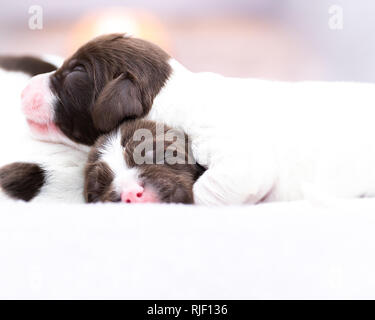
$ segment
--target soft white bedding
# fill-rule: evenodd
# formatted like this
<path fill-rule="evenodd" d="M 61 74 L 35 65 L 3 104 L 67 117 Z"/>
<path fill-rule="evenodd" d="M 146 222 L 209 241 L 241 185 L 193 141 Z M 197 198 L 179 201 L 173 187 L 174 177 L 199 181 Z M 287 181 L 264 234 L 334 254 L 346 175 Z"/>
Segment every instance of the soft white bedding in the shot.
<path fill-rule="evenodd" d="M 0 298 L 112 298 L 173 299 L 328 298 L 375 298 L 375 200 L 367 199 L 353 200 L 335 200 L 313 203 L 303 202 L 266 204 L 253 206 L 212 208 L 176 205 L 51 205 L 16 203 L 0 203 Z"/>

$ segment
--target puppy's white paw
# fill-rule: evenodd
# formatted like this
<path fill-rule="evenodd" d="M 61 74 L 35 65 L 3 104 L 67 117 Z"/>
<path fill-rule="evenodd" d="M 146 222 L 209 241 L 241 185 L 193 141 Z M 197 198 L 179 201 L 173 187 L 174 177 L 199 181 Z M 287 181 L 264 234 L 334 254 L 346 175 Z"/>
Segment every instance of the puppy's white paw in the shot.
<path fill-rule="evenodd" d="M 223 164 L 207 170 L 197 181 L 193 187 L 194 199 L 196 204 L 201 205 L 235 205 L 247 203 L 254 204 L 258 202 L 269 192 L 271 184 L 268 176 L 264 176 L 260 177 L 259 174 L 251 174 L 251 172 L 246 170 L 239 170 L 241 167 L 228 167 Z"/>

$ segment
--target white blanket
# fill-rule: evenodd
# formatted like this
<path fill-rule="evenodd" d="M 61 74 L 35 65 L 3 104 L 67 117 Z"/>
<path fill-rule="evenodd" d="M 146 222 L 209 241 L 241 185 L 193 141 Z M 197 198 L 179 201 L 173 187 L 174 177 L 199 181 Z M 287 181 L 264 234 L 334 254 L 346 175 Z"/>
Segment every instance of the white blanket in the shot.
<path fill-rule="evenodd" d="M 357 199 L 312 204 L 307 202 L 279 203 L 238 207 L 211 208 L 176 205 L 50 205 L 15 203 L 2 203 L 0 209 L 0 298 L 63 298 L 189 299 L 338 298 L 375 298 L 375 199 Z"/>

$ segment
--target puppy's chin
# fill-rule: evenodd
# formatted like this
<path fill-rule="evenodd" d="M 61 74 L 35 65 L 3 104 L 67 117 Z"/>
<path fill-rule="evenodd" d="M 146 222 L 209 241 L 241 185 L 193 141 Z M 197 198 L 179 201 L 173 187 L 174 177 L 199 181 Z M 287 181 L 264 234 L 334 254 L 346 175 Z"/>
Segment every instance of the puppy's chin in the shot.
<path fill-rule="evenodd" d="M 80 144 L 74 142 L 66 137 L 56 125 L 52 122 L 46 122 L 42 123 L 34 121 L 30 119 L 26 119 L 30 132 L 31 136 L 35 139 L 41 141 L 53 143 L 59 143 L 64 144 L 73 148 L 79 150 L 89 153 L 90 147 Z"/>
<path fill-rule="evenodd" d="M 58 136 L 62 134 L 60 131 L 53 122 L 43 122 L 45 123 L 37 122 L 35 121 L 30 119 L 26 119 L 27 123 L 29 127 L 30 131 L 35 138 L 42 140 L 54 140 L 56 141 Z"/>

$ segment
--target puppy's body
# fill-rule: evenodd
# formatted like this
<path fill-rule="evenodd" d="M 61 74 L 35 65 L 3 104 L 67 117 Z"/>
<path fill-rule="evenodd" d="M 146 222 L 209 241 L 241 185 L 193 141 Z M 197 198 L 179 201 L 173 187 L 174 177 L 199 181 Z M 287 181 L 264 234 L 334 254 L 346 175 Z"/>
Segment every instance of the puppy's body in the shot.
<path fill-rule="evenodd" d="M 260 201 L 295 200 L 324 195 L 338 197 L 352 197 L 375 196 L 375 127 L 373 123 L 375 103 L 375 84 L 310 82 L 292 83 L 251 79 L 233 79 L 210 73 L 192 73 L 154 45 L 141 40 L 116 34 L 97 38 L 82 47 L 55 73 L 35 78 L 30 84 L 24 102 L 26 116 L 30 119 L 39 121 L 48 128 L 52 123 L 57 129 L 53 135 L 62 141 L 69 138 L 71 143 L 91 145 L 101 133 L 110 131 L 124 121 L 145 116 L 149 119 L 182 129 L 191 137 L 194 156 L 197 161 L 209 169 L 194 184 L 194 197 L 197 203 L 208 204 L 227 204 L 256 203 Z M 43 91 L 46 98 L 39 103 L 32 103 L 37 88 Z M 43 110 L 44 120 L 34 110 Z M 52 138 L 47 132 L 45 139 Z"/>
<path fill-rule="evenodd" d="M 21 109 L 21 92 L 28 82 L 31 76 L 39 72 L 50 71 L 51 65 L 40 59 L 11 57 L 0 58 L 0 92 L 2 99 L 0 110 L 0 144 L 1 148 L 0 165 L 0 200 L 8 200 L 19 199 L 37 202 L 61 201 L 66 202 L 83 202 L 83 169 L 87 156 L 86 152 L 76 150 L 62 144 L 47 143 L 35 140 L 30 136 L 29 129 Z"/>
<path fill-rule="evenodd" d="M 175 61 L 170 60 L 173 72 L 166 84 L 156 97 L 152 108 L 147 118 L 157 121 L 163 121 L 170 126 L 183 129 L 191 136 L 194 155 L 198 162 L 210 168 L 195 185 L 194 192 L 197 201 L 203 203 L 236 203 L 281 200 L 294 200 L 325 195 L 339 197 L 375 196 L 375 84 L 307 82 L 292 83 L 251 79 L 239 79 L 227 78 L 211 73 L 193 74 Z M 186 87 L 190 91 L 186 95 Z"/>

